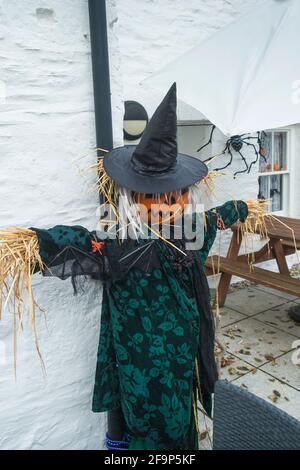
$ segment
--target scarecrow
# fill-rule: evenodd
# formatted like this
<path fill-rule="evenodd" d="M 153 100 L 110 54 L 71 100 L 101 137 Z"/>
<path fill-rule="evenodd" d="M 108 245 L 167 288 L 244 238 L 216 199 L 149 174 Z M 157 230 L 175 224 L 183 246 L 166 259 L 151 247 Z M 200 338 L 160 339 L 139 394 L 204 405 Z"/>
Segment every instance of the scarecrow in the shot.
<path fill-rule="evenodd" d="M 214 348 L 214 321 L 211 308 L 209 287 L 204 270 L 205 262 L 219 229 L 224 230 L 238 221 L 244 222 L 248 214 L 247 204 L 242 201 L 232 201 L 202 214 L 195 209 L 201 198 L 201 186 L 208 180 L 208 167 L 198 159 L 177 152 L 176 84 L 174 84 L 154 114 L 137 146 L 126 146 L 112 150 L 100 160 L 100 189 L 116 216 L 117 237 L 110 236 L 110 228 L 102 233 L 89 231 L 81 226 L 56 226 L 47 230 L 35 228 L 16 228 L 0 231 L 0 294 L 11 300 L 14 307 L 15 323 L 23 314 L 23 291 L 28 290 L 29 313 L 34 326 L 37 305 L 32 291 L 31 280 L 33 274 L 40 271 L 47 276 L 57 276 L 62 279 L 71 278 L 75 289 L 80 276 L 90 276 L 103 282 L 103 293 L 100 337 L 93 400 L 93 412 L 108 412 L 107 449 L 198 449 L 197 412 L 199 401 L 207 413 L 211 415 L 211 398 L 217 376 Z M 175 227 L 182 218 L 185 204 L 192 205 L 192 223 L 203 220 L 203 241 L 195 250 L 188 244 L 185 236 L 174 237 Z M 162 226 L 167 218 L 170 223 L 170 232 L 168 237 L 162 233 Z M 126 227 L 130 227 L 135 236 L 124 237 Z"/>

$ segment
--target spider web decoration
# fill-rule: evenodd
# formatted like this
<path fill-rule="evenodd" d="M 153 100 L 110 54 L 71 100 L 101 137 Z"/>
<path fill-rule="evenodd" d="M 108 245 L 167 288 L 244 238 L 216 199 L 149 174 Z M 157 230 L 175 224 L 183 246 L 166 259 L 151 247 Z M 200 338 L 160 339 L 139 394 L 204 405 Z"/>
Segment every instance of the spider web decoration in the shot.
<path fill-rule="evenodd" d="M 265 136 L 265 132 L 257 132 L 256 137 L 250 134 L 246 134 L 236 135 L 229 138 L 226 142 L 225 146 L 223 150 L 219 155 L 211 157 L 205 160 L 204 159 L 204 163 L 209 163 L 215 158 L 229 153 L 229 160 L 227 164 L 222 167 L 216 168 L 215 171 L 219 171 L 223 170 L 227 168 L 232 164 L 234 155 L 235 153 L 240 154 L 239 155 L 243 162 L 245 167 L 243 170 L 238 171 L 234 173 L 234 179 L 239 174 L 250 173 L 253 166 L 258 162 L 259 158 L 263 158 L 266 163 L 266 150 L 262 143 L 262 140 Z M 242 151 L 245 146 L 250 147 L 253 151 L 255 157 L 253 161 L 249 165 Z M 216 127 L 217 126 L 213 125 L 208 142 L 201 147 L 196 151 L 200 153 L 205 147 L 211 144 Z"/>

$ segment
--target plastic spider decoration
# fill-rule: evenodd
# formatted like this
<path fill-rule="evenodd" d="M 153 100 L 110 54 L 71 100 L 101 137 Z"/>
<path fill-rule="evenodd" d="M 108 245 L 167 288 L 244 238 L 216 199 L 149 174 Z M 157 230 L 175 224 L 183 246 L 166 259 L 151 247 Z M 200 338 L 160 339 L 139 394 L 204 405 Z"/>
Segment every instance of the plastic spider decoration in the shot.
<path fill-rule="evenodd" d="M 239 154 L 243 161 L 246 169 L 238 171 L 234 173 L 234 178 L 239 174 L 246 173 L 250 173 L 253 165 L 257 163 L 260 157 L 266 161 L 265 155 L 264 148 L 262 144 L 262 135 L 266 134 L 263 132 L 257 132 L 257 136 L 253 136 L 249 134 L 245 134 L 237 135 L 230 137 L 227 141 L 224 149 L 221 153 L 220 156 L 228 153 L 230 157 L 229 162 L 225 166 L 215 169 L 215 171 L 219 171 L 223 170 L 227 168 L 232 164 L 233 158 L 233 151 Z M 244 145 L 252 148 L 255 155 L 255 159 L 248 165 L 247 161 L 242 152 Z M 209 141 L 196 151 L 199 152 L 206 147 L 212 143 L 213 134 L 217 126 L 213 125 L 210 136 Z M 205 163 L 211 161 L 214 157 L 210 157 L 203 162 Z M 256 140 L 256 145 L 252 142 Z"/>

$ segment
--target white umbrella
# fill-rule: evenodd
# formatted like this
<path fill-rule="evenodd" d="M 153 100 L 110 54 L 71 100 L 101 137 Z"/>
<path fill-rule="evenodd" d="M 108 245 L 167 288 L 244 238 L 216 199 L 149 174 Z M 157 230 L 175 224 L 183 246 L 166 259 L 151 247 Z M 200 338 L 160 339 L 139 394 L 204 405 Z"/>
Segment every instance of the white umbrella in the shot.
<path fill-rule="evenodd" d="M 147 79 L 150 86 L 167 89 L 173 81 L 177 81 L 179 98 L 200 111 L 227 136 L 253 132 L 300 123 L 300 0 L 267 0 L 236 21 L 207 39 Z"/>

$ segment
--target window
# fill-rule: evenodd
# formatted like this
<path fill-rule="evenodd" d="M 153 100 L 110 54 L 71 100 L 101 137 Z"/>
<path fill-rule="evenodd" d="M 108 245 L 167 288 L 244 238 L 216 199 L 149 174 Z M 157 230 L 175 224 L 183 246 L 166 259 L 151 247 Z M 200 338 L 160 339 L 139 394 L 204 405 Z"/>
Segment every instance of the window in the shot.
<path fill-rule="evenodd" d="M 286 210 L 288 206 L 288 196 L 287 198 L 289 182 L 289 131 L 279 131 L 275 130 L 262 133 L 261 138 L 261 153 L 265 158 L 260 158 L 259 177 L 259 198 L 270 200 L 270 208 L 271 212 L 277 212 Z"/>

